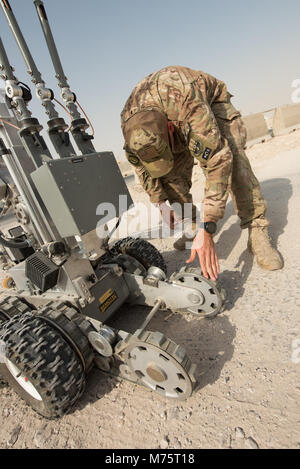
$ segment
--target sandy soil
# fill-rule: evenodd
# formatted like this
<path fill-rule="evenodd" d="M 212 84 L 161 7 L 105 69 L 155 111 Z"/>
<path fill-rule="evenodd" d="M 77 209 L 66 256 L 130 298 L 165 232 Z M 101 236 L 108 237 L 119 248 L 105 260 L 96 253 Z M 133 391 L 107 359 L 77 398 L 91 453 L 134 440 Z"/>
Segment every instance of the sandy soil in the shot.
<path fill-rule="evenodd" d="M 300 448 L 299 410 L 300 332 L 299 322 L 300 300 L 299 284 L 300 276 L 299 210 L 300 200 L 300 131 L 250 148 L 247 153 L 262 184 L 262 188 L 269 205 L 272 238 L 285 260 L 284 270 L 277 272 L 266 272 L 259 269 L 246 249 L 247 233 L 241 231 L 230 201 L 216 240 L 222 271 L 220 278 L 228 296 L 225 312 L 212 321 L 200 321 L 192 317 L 175 314 L 158 314 L 152 321 L 148 329 L 162 331 L 170 338 L 185 346 L 192 360 L 200 366 L 200 387 L 189 400 L 182 402 L 167 400 L 138 386 L 106 376 L 97 370 L 91 371 L 86 392 L 72 413 L 57 421 L 47 421 L 36 414 L 5 385 L 0 384 L 0 448 L 187 448 Z M 183 266 L 189 252 L 178 253 L 173 250 L 171 239 L 153 241 L 165 257 L 170 273 Z M 141 318 L 139 310 L 122 308 L 120 320 L 131 325 Z M 201 199 L 203 177 L 195 166 L 193 190 L 196 200 Z M 138 188 L 133 188 L 132 193 L 136 200 L 148 200 Z"/>

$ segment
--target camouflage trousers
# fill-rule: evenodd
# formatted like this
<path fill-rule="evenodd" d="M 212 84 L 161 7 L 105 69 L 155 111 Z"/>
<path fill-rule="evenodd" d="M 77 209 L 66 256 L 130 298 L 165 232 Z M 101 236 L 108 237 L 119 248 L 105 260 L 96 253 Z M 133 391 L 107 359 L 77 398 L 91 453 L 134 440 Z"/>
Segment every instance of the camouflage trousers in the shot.
<path fill-rule="evenodd" d="M 234 205 L 235 210 L 241 221 L 241 228 L 255 227 L 260 226 L 264 227 L 270 225 L 265 216 L 266 215 L 267 205 L 261 191 L 260 185 L 254 174 L 247 156 L 244 149 L 246 144 L 247 136 L 246 129 L 241 117 L 235 117 L 231 121 L 218 116 L 219 109 L 215 113 L 216 120 L 221 133 L 227 140 L 233 156 L 233 164 L 231 182 L 229 191 Z M 226 105 L 233 106 L 230 103 Z"/>
<path fill-rule="evenodd" d="M 232 115 L 232 104 L 228 102 L 226 103 L 219 103 L 214 107 L 212 104 L 212 110 L 219 128 L 222 136 L 227 140 L 233 156 L 233 162 L 231 180 L 229 190 L 234 206 L 235 210 L 241 221 L 241 228 L 261 226 L 268 226 L 269 223 L 265 216 L 267 207 L 266 202 L 261 192 L 260 185 L 252 170 L 250 163 L 246 155 L 244 148 L 246 144 L 246 129 L 241 117 L 228 118 L 226 117 Z M 147 176 L 147 172 L 142 166 L 136 169 L 137 174 L 144 189 L 151 195 L 150 199 L 153 203 L 157 202 L 163 198 L 172 204 L 176 203 L 180 205 L 183 211 L 185 204 L 190 204 L 192 213 L 192 218 L 195 219 L 197 210 L 194 204 L 191 192 L 193 167 L 195 161 L 189 150 L 185 147 L 182 151 L 174 155 L 174 166 L 171 172 L 167 176 L 157 179 L 152 179 Z M 205 175 L 204 167 L 203 171 Z"/>

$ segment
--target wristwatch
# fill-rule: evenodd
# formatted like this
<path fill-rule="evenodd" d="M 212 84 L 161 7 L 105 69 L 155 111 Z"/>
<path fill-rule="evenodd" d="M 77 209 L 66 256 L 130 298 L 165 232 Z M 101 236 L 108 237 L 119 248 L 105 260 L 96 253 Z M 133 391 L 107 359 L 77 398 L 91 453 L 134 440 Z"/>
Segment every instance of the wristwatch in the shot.
<path fill-rule="evenodd" d="M 210 234 L 215 234 L 217 230 L 217 224 L 214 222 L 201 222 L 199 227 L 203 229 Z"/>

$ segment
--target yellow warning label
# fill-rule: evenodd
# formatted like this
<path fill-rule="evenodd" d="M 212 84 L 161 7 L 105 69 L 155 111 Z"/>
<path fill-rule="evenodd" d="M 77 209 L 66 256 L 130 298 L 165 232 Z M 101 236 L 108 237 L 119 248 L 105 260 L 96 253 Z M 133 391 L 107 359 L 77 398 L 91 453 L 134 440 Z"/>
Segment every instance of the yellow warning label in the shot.
<path fill-rule="evenodd" d="M 100 309 L 103 314 L 118 298 L 116 292 L 111 289 L 109 289 L 106 293 L 101 296 L 99 300 L 100 304 Z"/>
<path fill-rule="evenodd" d="M 104 303 L 107 298 L 112 295 L 113 291 L 114 290 L 110 289 L 108 290 L 100 297 L 99 301 L 101 304 Z"/>

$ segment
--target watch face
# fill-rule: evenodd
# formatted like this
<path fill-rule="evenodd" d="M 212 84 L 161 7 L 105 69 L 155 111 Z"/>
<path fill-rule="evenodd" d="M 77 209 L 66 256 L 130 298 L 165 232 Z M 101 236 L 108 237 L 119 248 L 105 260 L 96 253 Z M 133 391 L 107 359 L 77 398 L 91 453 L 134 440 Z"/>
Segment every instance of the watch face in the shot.
<path fill-rule="evenodd" d="M 215 234 L 217 230 L 217 226 L 216 223 L 212 222 L 207 222 L 203 225 L 205 225 L 205 229 L 208 233 L 213 234 Z"/>

